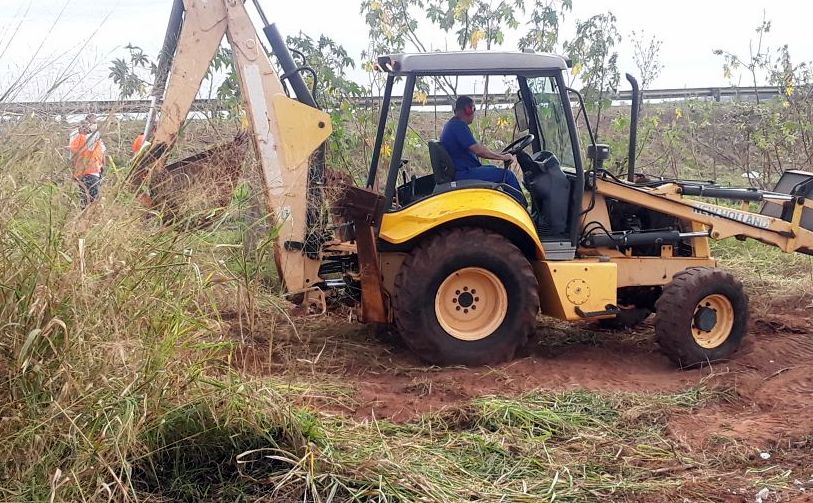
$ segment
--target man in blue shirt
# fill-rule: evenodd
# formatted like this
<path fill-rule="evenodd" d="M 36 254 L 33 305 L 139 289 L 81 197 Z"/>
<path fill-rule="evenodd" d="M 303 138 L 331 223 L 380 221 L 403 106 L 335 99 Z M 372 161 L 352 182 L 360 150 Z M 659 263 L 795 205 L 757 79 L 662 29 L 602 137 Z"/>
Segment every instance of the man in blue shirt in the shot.
<path fill-rule="evenodd" d="M 474 137 L 469 126 L 473 122 L 475 107 L 473 99 L 468 96 L 459 96 L 456 101 L 454 108 L 454 117 L 446 123 L 440 137 L 440 142 L 446 149 L 455 165 L 456 173 L 455 180 L 479 180 L 502 183 L 506 183 L 521 192 L 520 184 L 512 171 L 490 165 L 483 166 L 479 160 L 481 158 L 492 160 L 512 162 L 515 158 L 509 154 L 504 154 L 492 151 L 478 143 Z"/>

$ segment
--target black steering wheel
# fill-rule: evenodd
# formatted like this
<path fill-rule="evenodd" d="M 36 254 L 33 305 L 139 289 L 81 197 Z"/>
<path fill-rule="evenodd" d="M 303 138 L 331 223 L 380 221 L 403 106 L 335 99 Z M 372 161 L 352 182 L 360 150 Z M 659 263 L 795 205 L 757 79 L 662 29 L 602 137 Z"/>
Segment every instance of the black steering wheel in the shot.
<path fill-rule="evenodd" d="M 516 155 L 520 151 L 524 150 L 528 146 L 535 140 L 535 136 L 532 134 L 528 134 L 514 141 L 502 149 L 501 153 L 505 154 L 509 154 Z"/>
<path fill-rule="evenodd" d="M 522 151 L 534 141 L 535 137 L 533 134 L 528 134 L 514 141 L 502 149 L 500 153 L 515 155 Z M 504 170 L 502 183 L 506 183 L 511 161 L 504 161 Z"/>

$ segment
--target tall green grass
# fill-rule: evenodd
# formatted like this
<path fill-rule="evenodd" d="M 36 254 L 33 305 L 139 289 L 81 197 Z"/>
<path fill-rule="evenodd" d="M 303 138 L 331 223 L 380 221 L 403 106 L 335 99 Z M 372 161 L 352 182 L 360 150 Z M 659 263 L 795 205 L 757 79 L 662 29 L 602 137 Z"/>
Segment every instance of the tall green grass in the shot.
<path fill-rule="evenodd" d="M 193 238 L 160 225 L 135 204 L 114 173 L 106 185 L 104 201 L 80 212 L 60 151 L 60 138 L 41 129 L 37 145 L 13 140 L 15 133 L 33 139 L 31 127 L 8 130 L 0 152 L 0 196 L 4 209 L 0 222 L 0 370 L 3 376 L 0 386 L 0 436 L 5 453 L 0 470 L 0 480 L 9 481 L 4 496 L 44 501 L 58 494 L 68 499 L 93 499 L 100 490 L 122 497 L 133 494 L 131 460 L 143 454 L 147 434 L 165 420 L 163 414 L 178 408 L 201 392 L 188 393 L 222 345 L 216 342 L 219 328 L 199 250 Z"/>
<path fill-rule="evenodd" d="M 230 336 L 221 312 L 238 313 L 250 333 L 251 317 L 271 312 L 283 302 L 265 284 L 266 245 L 260 241 L 253 250 L 238 246 L 245 233 L 233 212 L 208 231 L 185 232 L 183 224 L 168 227 L 135 203 L 121 172 L 113 169 L 103 188 L 103 201 L 82 212 L 60 151 L 63 131 L 46 124 L 25 123 L 4 131 L 0 143 L 0 389 L 0 501 L 399 501 L 585 501 L 614 500 L 679 491 L 691 499 L 696 489 L 685 489 L 684 466 L 694 467 L 695 484 L 707 484 L 720 474 L 713 461 L 697 459 L 680 449 L 665 433 L 666 418 L 672 410 L 691 410 L 719 397 L 701 388 L 674 395 L 613 395 L 582 392 L 534 393 L 516 398 L 488 397 L 404 424 L 374 420 L 358 421 L 296 406 L 303 389 L 323 386 L 319 394 L 329 400 L 338 393 L 336 382 L 314 383 L 306 375 L 287 383 L 241 375 L 228 365 L 240 341 Z M 344 390 L 335 400 L 348 400 Z"/>
<path fill-rule="evenodd" d="M 741 241 L 733 239 L 712 243 L 712 251 L 722 267 L 731 271 L 741 279 L 752 294 L 762 298 L 773 298 L 785 296 L 795 296 L 800 297 L 813 295 L 813 257 L 799 253 L 787 254 L 778 249 L 753 240 Z"/>

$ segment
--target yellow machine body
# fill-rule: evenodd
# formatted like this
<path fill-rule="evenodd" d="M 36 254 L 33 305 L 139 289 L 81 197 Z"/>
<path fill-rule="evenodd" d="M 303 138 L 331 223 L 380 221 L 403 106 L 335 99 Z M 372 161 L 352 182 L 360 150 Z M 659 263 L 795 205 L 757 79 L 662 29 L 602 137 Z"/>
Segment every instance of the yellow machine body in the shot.
<path fill-rule="evenodd" d="M 564 320 L 581 320 L 593 313 L 604 312 L 617 304 L 617 277 L 618 269 L 617 264 L 582 261 L 570 261 L 558 262 L 542 261 L 534 264 L 539 285 L 541 313 L 546 315 Z"/>
<path fill-rule="evenodd" d="M 384 241 L 394 244 L 406 243 L 438 227 L 450 224 L 464 225 L 469 218 L 485 218 L 494 219 L 521 230 L 534 244 L 538 258 L 544 258 L 544 249 L 538 238 L 534 225 L 527 210 L 523 208 L 509 195 L 490 189 L 461 189 L 435 195 L 395 212 L 383 214 L 379 237 Z"/>
<path fill-rule="evenodd" d="M 427 235 L 432 231 L 441 228 L 483 224 L 484 219 L 490 220 L 494 228 L 500 229 L 516 241 L 533 244 L 532 250 L 525 246 L 525 251 L 533 265 L 538 280 L 542 314 L 565 320 L 579 320 L 584 318 L 583 313 L 601 312 L 616 304 L 618 266 L 612 262 L 600 263 L 596 260 L 552 261 L 545 260 L 545 251 L 527 210 L 523 208 L 509 195 L 490 189 L 461 189 L 435 195 L 400 210 L 383 215 L 379 238 L 384 242 L 395 245 L 403 245 Z M 391 288 L 405 256 L 401 253 L 382 253 L 381 261 L 384 286 Z M 464 244 L 471 247 L 477 244 Z M 389 291 L 391 297 L 395 292 Z"/>

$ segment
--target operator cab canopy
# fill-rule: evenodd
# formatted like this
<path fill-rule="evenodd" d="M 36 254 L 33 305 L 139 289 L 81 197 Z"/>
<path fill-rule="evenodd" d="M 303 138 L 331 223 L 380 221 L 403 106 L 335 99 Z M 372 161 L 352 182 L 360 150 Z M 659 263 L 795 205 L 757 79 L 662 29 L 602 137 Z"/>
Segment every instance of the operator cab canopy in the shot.
<path fill-rule="evenodd" d="M 570 65 L 568 60 L 558 55 L 528 52 L 465 51 L 399 54 L 377 57 L 377 69 L 387 76 L 378 128 L 366 186 L 384 188 L 385 211 L 397 212 L 428 199 L 459 190 L 478 188 L 500 191 L 513 199 L 532 217 L 542 239 L 568 239 L 580 210 L 583 170 L 577 135 L 564 73 Z M 457 181 L 453 161 L 438 140 L 445 123 L 451 118 L 455 95 L 473 96 L 478 111 L 471 128 L 476 139 L 490 150 L 517 153 L 520 164 L 515 171 L 525 194 L 506 184 L 470 178 Z M 396 82 L 403 87 L 403 100 L 392 93 Z M 483 89 L 489 90 L 488 112 L 484 110 Z M 503 162 L 483 160 L 483 164 L 503 168 Z M 556 169 L 546 167 L 551 154 L 556 162 Z M 430 104 L 427 99 L 430 93 L 436 95 Z M 397 128 L 389 127 L 387 122 L 397 122 Z M 391 109 L 392 104 L 400 108 L 400 112 Z M 511 110 L 511 95 L 516 102 Z"/>
<path fill-rule="evenodd" d="M 463 51 L 461 52 L 441 52 L 386 55 L 378 58 L 378 67 L 383 71 L 397 76 L 414 75 L 431 75 L 435 76 L 452 75 L 520 75 L 528 77 L 568 69 L 569 61 L 559 55 L 525 52 L 501 52 Z"/>

